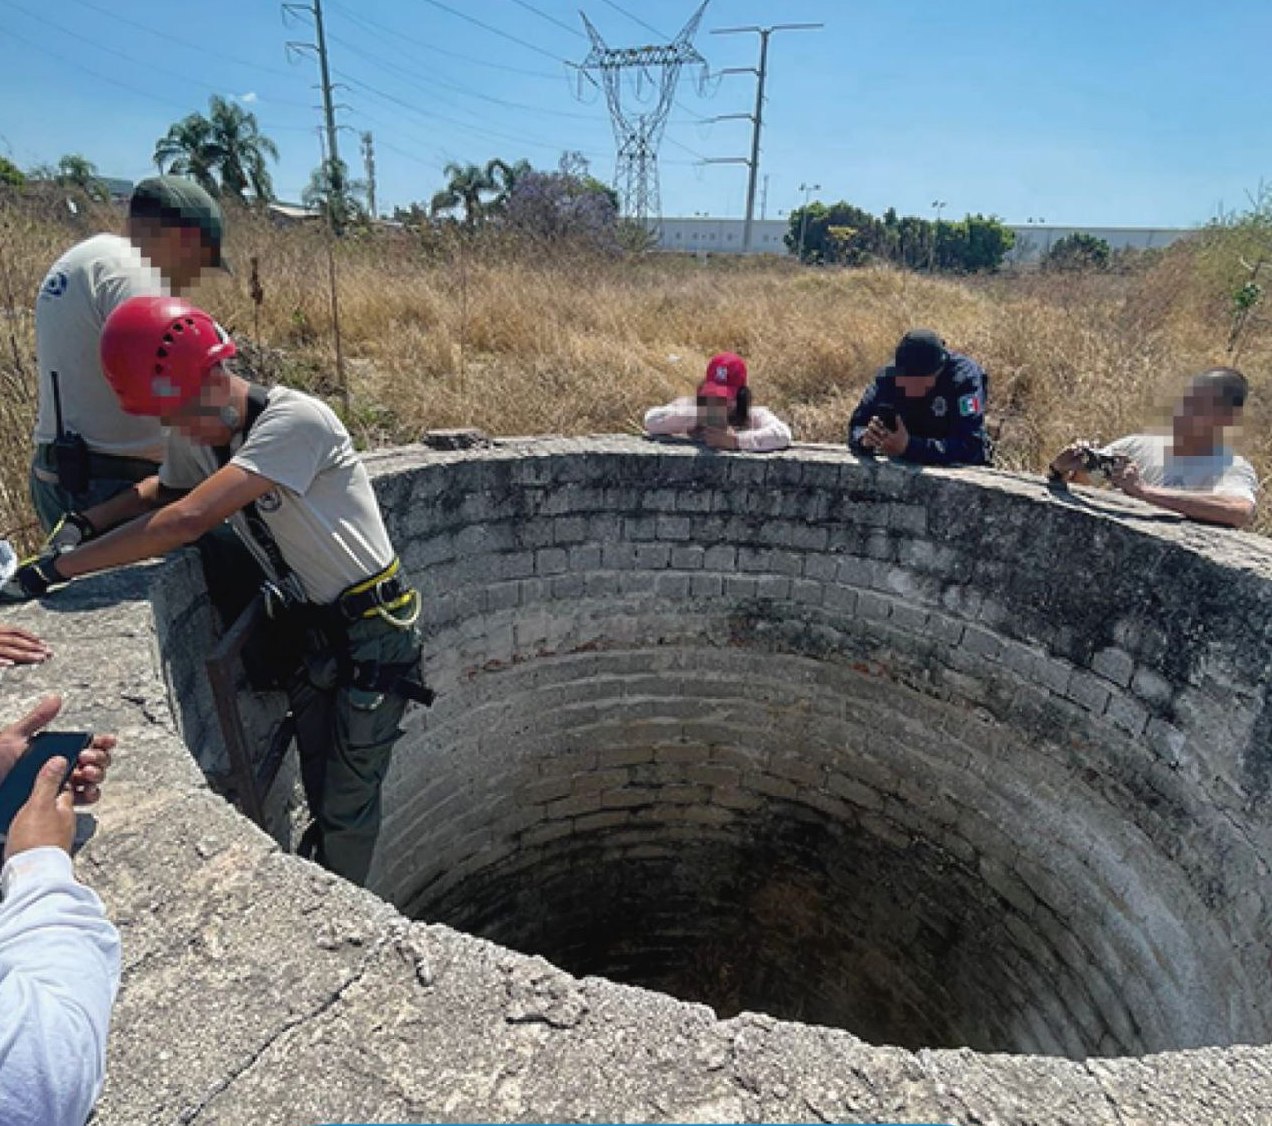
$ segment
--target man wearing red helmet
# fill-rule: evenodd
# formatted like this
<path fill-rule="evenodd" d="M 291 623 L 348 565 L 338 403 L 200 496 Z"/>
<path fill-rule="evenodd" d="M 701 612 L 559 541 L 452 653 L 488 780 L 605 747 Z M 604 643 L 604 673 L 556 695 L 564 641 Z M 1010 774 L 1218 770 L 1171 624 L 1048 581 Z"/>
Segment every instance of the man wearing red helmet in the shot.
<path fill-rule="evenodd" d="M 708 363 L 705 376 L 694 398 L 683 397 L 663 406 L 649 409 L 644 416 L 645 431 L 651 436 L 685 436 L 701 441 L 712 448 L 764 452 L 783 449 L 791 444 L 791 429 L 771 411 L 762 407 L 752 407 L 747 368 L 744 360 L 736 354 L 727 352 L 714 355 Z"/>
<path fill-rule="evenodd" d="M 352 882 L 365 882 L 380 824 L 380 789 L 408 699 L 428 703 L 432 694 L 419 682 L 418 594 L 404 582 L 367 474 L 340 419 L 320 400 L 283 386 L 268 391 L 235 375 L 226 365 L 236 346 L 207 314 L 178 298 L 131 298 L 106 320 L 101 339 L 101 364 L 121 407 L 132 416 L 158 418 L 170 431 L 161 472 L 86 513 L 95 528 L 112 529 L 72 549 L 53 546 L 21 568 L 10 585 L 26 597 L 40 597 L 74 577 L 154 557 L 193 542 L 227 519 L 266 572 L 271 631 L 290 631 L 305 641 L 304 665 L 288 686 L 297 727 L 304 787 L 314 819 L 301 850 Z"/>

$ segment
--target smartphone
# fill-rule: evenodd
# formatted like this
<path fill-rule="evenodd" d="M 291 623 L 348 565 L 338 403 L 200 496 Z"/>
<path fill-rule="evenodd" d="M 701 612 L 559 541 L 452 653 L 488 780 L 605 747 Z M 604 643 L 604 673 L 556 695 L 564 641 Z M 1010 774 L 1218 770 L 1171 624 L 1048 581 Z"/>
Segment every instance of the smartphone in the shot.
<path fill-rule="evenodd" d="M 80 753 L 90 745 L 93 734 L 84 732 L 62 732 L 42 731 L 30 739 L 27 749 L 0 783 L 0 835 L 7 835 L 12 820 L 29 798 L 39 771 L 50 759 L 60 756 L 67 760 L 68 767 L 62 784 L 68 779 Z"/>
<path fill-rule="evenodd" d="M 897 428 L 898 409 L 895 405 L 889 404 L 880 404 L 875 409 L 874 413 L 888 430 L 895 432 Z"/>

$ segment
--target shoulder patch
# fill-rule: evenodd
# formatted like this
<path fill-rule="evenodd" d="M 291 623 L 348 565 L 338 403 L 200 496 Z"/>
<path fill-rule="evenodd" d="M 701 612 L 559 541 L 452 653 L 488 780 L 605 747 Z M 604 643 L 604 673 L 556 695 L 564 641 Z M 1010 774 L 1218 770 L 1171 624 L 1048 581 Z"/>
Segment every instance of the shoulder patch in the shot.
<path fill-rule="evenodd" d="M 980 395 L 975 393 L 960 397 L 958 401 L 959 414 L 965 417 L 977 414 L 982 413 L 984 405 Z"/>
<path fill-rule="evenodd" d="M 52 271 L 45 279 L 41 287 L 39 296 L 43 297 L 56 298 L 62 296 L 67 290 L 69 283 L 68 275 L 61 271 Z"/>

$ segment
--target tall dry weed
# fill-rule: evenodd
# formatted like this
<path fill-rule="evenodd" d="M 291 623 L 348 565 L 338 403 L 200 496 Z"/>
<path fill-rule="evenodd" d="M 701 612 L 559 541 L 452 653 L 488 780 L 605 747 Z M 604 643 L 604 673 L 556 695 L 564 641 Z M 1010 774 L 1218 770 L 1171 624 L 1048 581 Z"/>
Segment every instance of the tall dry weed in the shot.
<path fill-rule="evenodd" d="M 1134 272 L 1114 275 L 1032 275 L 965 281 L 886 269 L 820 270 L 781 260 L 698 259 L 656 255 L 625 259 L 457 232 L 423 235 L 403 230 L 355 235 L 336 244 L 343 337 L 352 397 L 348 423 L 362 444 L 411 442 L 429 428 L 476 426 L 496 435 L 636 431 L 645 407 L 693 390 L 712 351 L 733 350 L 748 358 L 758 399 L 788 417 L 801 440 L 841 442 L 855 400 L 905 329 L 922 323 L 939 329 L 953 347 L 980 358 L 991 374 L 990 412 L 1000 429 L 999 464 L 1038 472 L 1056 450 L 1077 436 L 1107 439 L 1143 427 L 1189 373 L 1223 361 L 1227 331 L 1223 289 L 1230 277 L 1225 250 L 1209 235 L 1168 252 Z M 255 214 L 233 212 L 227 223 L 235 277 L 211 277 L 192 295 L 244 339 L 260 334 L 245 351 L 271 376 L 335 398 L 326 234 L 311 227 L 279 228 Z M 42 275 L 59 252 L 95 230 L 121 227 L 120 214 L 83 209 L 73 217 L 58 200 L 0 199 L 0 394 L 0 532 L 29 521 L 25 492 L 35 350 L 30 311 Z M 1242 364 L 1254 386 L 1244 441 L 1261 475 L 1272 472 L 1272 336 L 1257 324 L 1246 338 Z M 258 263 L 264 301 L 254 307 L 247 282 L 253 257 Z"/>

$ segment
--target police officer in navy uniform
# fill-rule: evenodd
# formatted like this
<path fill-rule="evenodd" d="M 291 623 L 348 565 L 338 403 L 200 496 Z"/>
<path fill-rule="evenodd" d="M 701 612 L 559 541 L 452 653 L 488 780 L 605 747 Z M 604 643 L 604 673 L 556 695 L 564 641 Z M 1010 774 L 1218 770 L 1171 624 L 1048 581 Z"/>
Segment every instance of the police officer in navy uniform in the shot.
<path fill-rule="evenodd" d="M 856 455 L 876 454 L 923 464 L 990 465 L 993 447 L 986 430 L 985 419 L 988 376 L 972 358 L 947 350 L 942 339 L 930 329 L 915 329 L 906 333 L 897 346 L 894 363 L 879 371 L 852 415 L 848 432 L 848 445 Z"/>

